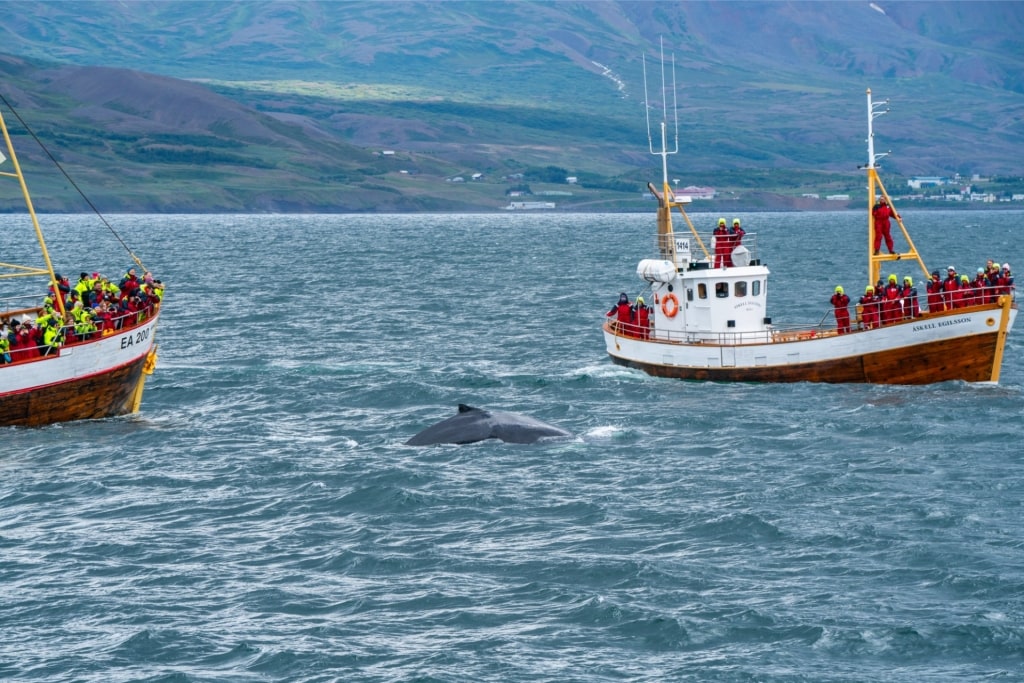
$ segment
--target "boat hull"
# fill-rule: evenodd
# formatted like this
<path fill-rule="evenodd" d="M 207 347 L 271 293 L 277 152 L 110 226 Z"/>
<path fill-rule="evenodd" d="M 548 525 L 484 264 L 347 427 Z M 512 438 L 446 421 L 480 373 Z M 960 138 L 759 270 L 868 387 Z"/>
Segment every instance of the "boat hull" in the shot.
<path fill-rule="evenodd" d="M 141 394 L 155 347 L 154 339 L 157 320 L 155 316 L 138 326 L 94 341 L 61 349 L 61 356 L 0 367 L 0 426 L 37 426 L 60 422 L 111 417 L 136 412 Z"/>
<path fill-rule="evenodd" d="M 655 376 L 689 380 L 739 382 L 802 382 L 900 384 L 914 385 L 957 380 L 972 382 L 994 382 L 998 379 L 1005 336 L 1016 316 L 1016 309 L 999 306 L 967 311 L 956 311 L 918 319 L 879 329 L 798 341 L 732 346 L 704 344 L 687 345 L 656 341 L 628 340 L 616 335 L 606 324 L 605 334 L 609 355 L 616 364 L 638 369 Z"/>

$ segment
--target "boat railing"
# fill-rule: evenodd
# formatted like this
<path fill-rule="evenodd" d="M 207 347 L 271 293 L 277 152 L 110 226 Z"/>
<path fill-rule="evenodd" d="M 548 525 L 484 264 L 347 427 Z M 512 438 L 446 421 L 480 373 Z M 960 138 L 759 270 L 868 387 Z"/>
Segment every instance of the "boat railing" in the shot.
<path fill-rule="evenodd" d="M 756 233 L 746 233 L 737 241 L 735 236 L 726 235 L 723 242 L 721 236 L 716 236 L 710 233 L 698 235 L 708 251 L 707 257 L 688 233 L 677 232 L 671 237 L 659 234 L 656 238 L 656 246 L 659 259 L 670 260 L 673 253 L 677 253 L 677 260 L 682 260 L 682 252 L 688 252 L 691 268 L 700 263 L 708 264 L 708 267 L 757 265 L 761 263 Z"/>
<path fill-rule="evenodd" d="M 37 303 L 40 297 L 36 294 L 21 295 L 23 296 L 7 297 L 0 299 L 0 318 L 6 319 L 13 315 L 23 314 L 36 311 L 38 307 Z"/>
<path fill-rule="evenodd" d="M 57 352 L 43 355 L 43 351 L 46 347 L 40 339 L 37 346 L 11 346 L 8 351 L 11 358 L 11 363 L 0 362 L 0 369 L 11 364 L 60 357 L 60 349 L 87 343 L 130 330 L 140 326 L 155 315 L 159 309 L 159 303 L 155 303 L 136 311 L 123 311 L 111 316 L 110 321 L 100 320 L 95 330 L 86 332 L 78 329 L 75 323 L 67 322 L 60 327 L 59 337 L 63 340 L 56 348 Z M 11 324 L 20 325 L 29 322 L 35 325 L 37 318 L 43 315 L 43 309 L 36 307 L 16 309 L 7 308 L 5 312 L 0 314 L 0 329 L 9 334 L 15 330 Z M 39 297 L 29 297 L 35 300 Z"/>

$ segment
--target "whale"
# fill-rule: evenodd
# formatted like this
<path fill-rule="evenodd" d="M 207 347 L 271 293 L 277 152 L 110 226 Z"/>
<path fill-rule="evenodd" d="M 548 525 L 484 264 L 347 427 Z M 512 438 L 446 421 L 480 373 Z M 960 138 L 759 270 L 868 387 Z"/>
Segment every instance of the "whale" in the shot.
<path fill-rule="evenodd" d="M 571 432 L 530 417 L 510 412 L 482 409 L 459 403 L 456 415 L 441 421 L 421 431 L 407 441 L 405 445 L 420 446 L 443 444 L 468 444 L 491 439 L 498 439 L 506 443 L 531 444 L 545 438 L 572 437 Z"/>

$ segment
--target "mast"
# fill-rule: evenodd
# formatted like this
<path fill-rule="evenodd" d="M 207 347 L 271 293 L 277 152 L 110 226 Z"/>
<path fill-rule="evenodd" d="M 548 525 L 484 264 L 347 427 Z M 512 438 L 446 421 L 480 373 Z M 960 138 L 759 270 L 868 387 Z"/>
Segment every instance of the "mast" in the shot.
<path fill-rule="evenodd" d="M 868 160 L 865 168 L 867 173 L 868 209 L 867 251 L 869 262 L 868 266 L 869 284 L 874 285 L 880 278 L 881 264 L 887 261 L 915 260 L 920 267 L 925 280 L 929 278 L 928 270 L 916 249 L 900 215 L 897 211 L 878 174 L 878 161 L 891 153 L 889 152 L 876 153 L 874 143 L 873 120 L 889 112 L 889 100 L 873 103 L 870 88 L 866 92 L 867 101 L 868 145 Z M 908 251 L 893 254 L 874 254 L 873 247 L 875 230 L 873 212 L 873 208 L 876 202 L 876 187 L 879 194 L 886 199 L 893 212 L 893 217 L 900 228 L 908 246 Z"/>
<path fill-rule="evenodd" d="M 668 84 L 666 80 L 664 45 L 662 39 L 660 44 L 661 70 L 661 119 L 658 125 L 660 136 L 660 147 L 656 148 L 653 141 L 650 113 L 651 109 L 648 92 L 646 57 L 643 56 L 645 106 L 650 154 L 662 157 L 662 185 L 660 193 L 650 182 L 648 188 L 658 201 L 657 228 L 658 252 L 664 259 L 669 260 L 679 269 L 686 267 L 689 259 L 679 259 L 672 222 L 671 211 L 673 207 L 678 208 L 697 243 L 704 252 L 705 258 L 710 256 L 698 233 L 683 208 L 689 199 L 676 197 L 670 184 L 668 169 L 668 156 L 679 153 L 679 128 L 676 77 L 674 55 L 672 56 L 671 93 L 673 104 L 672 124 L 673 128 L 673 146 L 669 148 Z"/>
<path fill-rule="evenodd" d="M 55 305 L 63 317 L 65 313 L 64 303 L 59 293 L 58 284 L 42 231 L 19 163 L 2 112 L 0 112 L 0 128 L 8 154 L 15 172 L 0 171 L 0 176 L 12 177 L 18 180 L 27 209 L 46 265 L 45 269 L 9 264 L 0 264 L 16 272 L 2 277 L 34 276 L 48 275 L 55 294 Z"/>

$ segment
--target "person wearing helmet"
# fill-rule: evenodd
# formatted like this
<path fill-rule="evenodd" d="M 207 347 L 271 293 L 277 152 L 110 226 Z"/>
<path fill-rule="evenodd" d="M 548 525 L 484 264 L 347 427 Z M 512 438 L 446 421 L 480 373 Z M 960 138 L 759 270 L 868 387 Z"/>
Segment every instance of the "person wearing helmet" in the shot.
<path fill-rule="evenodd" d="M 947 275 L 943 283 L 943 303 L 945 310 L 951 310 L 960 306 L 954 305 L 959 301 L 960 297 L 958 294 L 959 288 L 959 277 L 954 266 L 950 265 L 947 269 Z"/>
<path fill-rule="evenodd" d="M 724 218 L 719 218 L 717 226 L 713 232 L 714 244 L 714 268 L 726 267 L 726 265 L 731 265 L 731 238 Z"/>
<path fill-rule="evenodd" d="M 1014 280 L 1009 263 L 1003 263 L 999 281 L 999 294 L 1013 295 L 1015 289 L 1014 284 Z"/>
<path fill-rule="evenodd" d="M 739 218 L 733 218 L 732 225 L 728 232 L 728 250 L 726 254 L 726 265 L 731 267 L 733 264 L 732 259 L 732 255 L 735 249 L 741 246 L 742 239 L 745 233 L 741 226 Z"/>
<path fill-rule="evenodd" d="M 880 299 L 875 296 L 875 287 L 868 285 L 865 289 L 865 294 L 858 300 L 861 316 L 861 324 L 864 329 L 871 329 L 879 327 L 880 321 Z"/>
<path fill-rule="evenodd" d="M 926 285 L 927 299 L 927 307 L 929 312 L 940 312 L 944 310 L 942 294 L 942 283 L 939 271 L 936 270 L 931 272 L 931 277 Z"/>
<path fill-rule="evenodd" d="M 633 311 L 626 292 L 621 292 L 617 303 L 611 307 L 606 317 L 617 316 L 613 324 L 613 328 L 617 328 L 620 333 L 628 334 L 633 331 Z"/>
<path fill-rule="evenodd" d="M 642 339 L 649 339 L 651 307 L 647 306 L 643 297 L 639 295 L 633 308 L 633 317 L 637 335 Z"/>
<path fill-rule="evenodd" d="M 884 195 L 873 208 L 872 213 L 874 228 L 873 251 L 875 255 L 879 255 L 882 239 L 884 238 L 889 255 L 894 253 L 894 244 L 891 234 L 890 217 L 900 218 L 889 205 Z"/>
<path fill-rule="evenodd" d="M 838 334 L 850 333 L 850 315 L 848 307 L 850 302 L 849 296 L 845 294 L 842 286 L 836 286 L 831 302 L 834 307 L 834 316 L 836 321 Z"/>
<path fill-rule="evenodd" d="M 963 308 L 973 304 L 973 290 L 970 283 L 970 279 L 966 274 L 959 276 L 959 289 L 953 292 L 953 309 Z"/>
<path fill-rule="evenodd" d="M 920 310 L 917 292 L 913 285 L 913 279 L 909 276 L 904 276 L 901 290 L 903 316 L 905 320 L 920 317 Z"/>
<path fill-rule="evenodd" d="M 887 283 L 884 286 L 880 296 L 883 300 L 881 314 L 881 323 L 884 325 L 892 324 L 900 320 L 903 316 L 901 304 L 901 293 L 896 274 L 889 274 Z"/>

